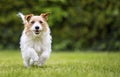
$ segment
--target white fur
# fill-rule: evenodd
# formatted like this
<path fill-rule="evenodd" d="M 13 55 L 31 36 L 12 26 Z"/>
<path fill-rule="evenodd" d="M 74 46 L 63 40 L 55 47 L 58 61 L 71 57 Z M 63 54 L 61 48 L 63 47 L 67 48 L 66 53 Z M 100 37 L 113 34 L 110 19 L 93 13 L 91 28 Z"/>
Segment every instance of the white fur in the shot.
<path fill-rule="evenodd" d="M 27 68 L 28 67 L 32 65 L 36 62 L 38 65 L 38 66 L 42 66 L 49 57 L 51 52 L 51 42 L 52 42 L 51 40 L 52 38 L 50 34 L 50 30 L 48 26 L 47 30 L 48 31 L 46 31 L 42 33 L 42 32 L 38 35 L 36 35 L 32 32 L 28 32 L 30 33 L 26 34 L 26 30 L 24 28 L 22 35 L 20 39 L 20 45 L 23 61 L 24 59 L 24 64 Z M 25 21 L 24 16 L 22 13 L 19 13 L 19 14 L 23 21 L 23 23 L 26 23 L 26 19 Z M 34 29 L 34 26 L 32 26 L 31 29 Z M 38 24 L 37 22 L 34 24 Z"/>
<path fill-rule="evenodd" d="M 21 18 L 23 22 L 24 25 L 26 22 L 27 22 L 24 17 L 24 15 L 20 12 L 17 14 L 20 18 L 21 16 Z"/>
<path fill-rule="evenodd" d="M 38 23 L 40 22 L 35 22 L 31 28 L 31 30 L 35 30 L 35 26 L 37 25 L 40 29 L 38 30 L 42 30 L 42 28 L 41 24 Z"/>

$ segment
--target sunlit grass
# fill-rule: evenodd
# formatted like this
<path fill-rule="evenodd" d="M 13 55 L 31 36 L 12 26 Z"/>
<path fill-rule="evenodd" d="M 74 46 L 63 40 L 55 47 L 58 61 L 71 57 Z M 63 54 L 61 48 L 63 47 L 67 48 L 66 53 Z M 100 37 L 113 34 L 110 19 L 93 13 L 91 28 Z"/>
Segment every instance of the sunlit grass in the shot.
<path fill-rule="evenodd" d="M 40 67 L 34 66 L 30 68 L 25 68 L 22 61 L 21 53 L 18 51 L 11 51 L 7 50 L 7 51 L 0 52 L 0 77 L 120 77 L 120 52 L 115 53 L 101 52 L 98 53 L 94 52 L 86 52 L 88 53 L 80 52 L 73 52 L 75 53 L 67 52 L 61 52 L 57 53 L 53 52 L 50 58 L 46 63 L 44 66 Z"/>

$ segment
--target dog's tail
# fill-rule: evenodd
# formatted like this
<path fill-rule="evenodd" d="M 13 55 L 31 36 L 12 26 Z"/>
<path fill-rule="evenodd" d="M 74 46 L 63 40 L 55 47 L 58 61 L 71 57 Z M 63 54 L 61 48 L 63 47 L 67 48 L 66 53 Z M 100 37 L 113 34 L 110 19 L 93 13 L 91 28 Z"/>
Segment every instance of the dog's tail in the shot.
<path fill-rule="evenodd" d="M 25 16 L 20 12 L 16 15 L 20 17 L 21 17 L 21 18 L 23 22 L 24 25 L 27 21 L 25 18 Z"/>

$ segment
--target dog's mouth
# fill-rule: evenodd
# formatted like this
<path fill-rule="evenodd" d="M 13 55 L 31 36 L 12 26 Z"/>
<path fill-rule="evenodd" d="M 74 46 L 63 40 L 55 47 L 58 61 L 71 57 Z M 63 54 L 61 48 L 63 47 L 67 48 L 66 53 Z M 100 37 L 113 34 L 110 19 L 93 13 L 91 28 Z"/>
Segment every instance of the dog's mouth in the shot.
<path fill-rule="evenodd" d="M 40 34 L 40 30 L 34 30 L 34 32 L 36 35 Z"/>

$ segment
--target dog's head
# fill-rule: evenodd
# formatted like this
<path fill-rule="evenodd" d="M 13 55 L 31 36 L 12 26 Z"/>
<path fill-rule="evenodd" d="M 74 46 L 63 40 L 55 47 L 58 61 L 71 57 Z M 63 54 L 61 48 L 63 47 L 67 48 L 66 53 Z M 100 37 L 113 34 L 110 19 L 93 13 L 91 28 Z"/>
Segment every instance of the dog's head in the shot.
<path fill-rule="evenodd" d="M 37 16 L 33 14 L 23 15 L 23 19 L 22 17 L 22 13 L 21 15 L 19 14 L 23 21 L 25 26 L 25 33 L 32 33 L 37 36 L 38 35 L 39 35 L 43 32 L 47 31 L 48 27 L 48 22 L 47 24 L 48 16 L 50 13 L 44 13 L 40 14 L 39 16 Z"/>

